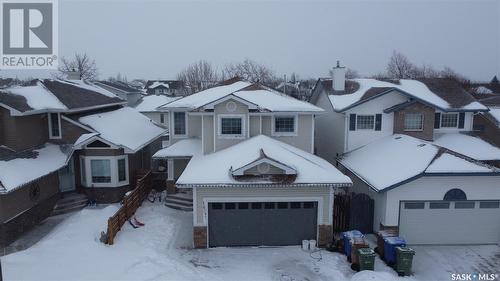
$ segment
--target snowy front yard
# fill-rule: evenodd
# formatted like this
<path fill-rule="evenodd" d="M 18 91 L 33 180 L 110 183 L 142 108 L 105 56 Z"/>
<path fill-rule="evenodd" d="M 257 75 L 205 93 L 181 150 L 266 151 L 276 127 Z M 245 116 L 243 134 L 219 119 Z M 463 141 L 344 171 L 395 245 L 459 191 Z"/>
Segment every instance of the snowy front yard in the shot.
<path fill-rule="evenodd" d="M 190 250 L 192 243 L 192 214 L 169 209 L 160 203 L 152 204 L 146 201 L 138 211 L 137 217 L 145 223 L 144 227 L 135 230 L 127 223 L 118 235 L 113 246 L 107 246 L 99 242 L 100 233 L 105 227 L 107 218 L 113 214 L 118 207 L 114 205 L 103 209 L 85 209 L 68 218 L 39 242 L 27 250 L 2 257 L 2 266 L 5 280 L 257 280 L 385 280 L 450 280 L 450 273 L 491 272 L 500 268 L 500 246 L 460 247 L 416 247 L 417 256 L 414 265 L 415 276 L 400 278 L 377 258 L 375 266 L 376 272 L 353 272 L 343 255 L 322 251 L 311 254 L 303 251 L 298 247 L 261 248 L 222 248 L 203 250 Z"/>

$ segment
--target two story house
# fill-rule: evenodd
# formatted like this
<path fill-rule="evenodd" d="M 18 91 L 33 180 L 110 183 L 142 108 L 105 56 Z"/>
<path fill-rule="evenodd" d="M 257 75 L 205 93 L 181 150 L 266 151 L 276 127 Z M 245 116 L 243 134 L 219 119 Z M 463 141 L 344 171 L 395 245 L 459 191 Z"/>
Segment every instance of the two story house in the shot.
<path fill-rule="evenodd" d="M 144 89 L 148 95 L 159 95 L 176 96 L 180 96 L 184 95 L 184 82 L 177 80 L 148 80 L 145 85 Z"/>
<path fill-rule="evenodd" d="M 353 179 L 353 186 L 348 189 L 349 194 L 366 194 L 374 201 L 373 222 L 371 229 L 394 228 L 411 244 L 437 244 L 496 243 L 500 241 L 500 170 L 489 164 L 500 159 L 500 149 L 472 134 L 474 115 L 488 110 L 455 82 L 447 79 L 395 80 L 357 79 L 345 80 L 345 67 L 335 67 L 332 78 L 318 80 L 312 95 L 312 102 L 326 111 L 316 119 L 316 151 L 318 155 L 337 165 L 347 175 Z"/>
<path fill-rule="evenodd" d="M 147 95 L 138 100 L 132 107 L 150 119 L 154 121 L 158 124 L 168 129 L 169 121 L 169 114 L 163 110 L 157 109 L 161 106 L 180 98 L 180 97 L 171 96 L 163 95 Z"/>
<path fill-rule="evenodd" d="M 333 188 L 350 186 L 351 180 L 326 161 L 314 155 L 314 129 L 315 115 L 323 113 L 322 109 L 308 103 L 287 96 L 263 86 L 232 78 L 215 87 L 169 103 L 159 108 L 170 112 L 170 146 L 157 152 L 152 158 L 167 160 L 168 164 L 168 192 L 173 193 L 176 189 L 192 191 L 193 205 L 194 247 L 281 245 L 299 245 L 303 239 L 316 239 L 321 247 L 332 240 L 332 222 Z"/>
<path fill-rule="evenodd" d="M 136 174 L 142 170 L 149 168 L 152 154 L 160 148 L 156 139 L 166 131 L 132 108 L 124 107 L 126 102 L 110 92 L 79 80 L 48 80 L 33 80 L 28 85 L 8 87 L 0 91 L 0 245 L 6 245 L 31 227 L 51 214 L 53 208 L 63 193 L 78 192 L 85 194 L 99 202 L 117 202 L 121 200 L 124 193 L 133 188 Z"/>

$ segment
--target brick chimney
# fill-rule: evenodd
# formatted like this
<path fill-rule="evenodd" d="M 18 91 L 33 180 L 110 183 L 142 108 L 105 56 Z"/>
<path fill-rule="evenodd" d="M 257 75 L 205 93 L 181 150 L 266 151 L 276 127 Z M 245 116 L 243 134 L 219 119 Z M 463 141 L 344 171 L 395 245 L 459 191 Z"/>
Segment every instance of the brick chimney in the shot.
<path fill-rule="evenodd" d="M 340 63 L 337 59 L 337 66 L 333 68 L 332 73 L 332 87 L 334 91 L 343 91 L 345 90 L 346 68 L 340 66 Z"/>

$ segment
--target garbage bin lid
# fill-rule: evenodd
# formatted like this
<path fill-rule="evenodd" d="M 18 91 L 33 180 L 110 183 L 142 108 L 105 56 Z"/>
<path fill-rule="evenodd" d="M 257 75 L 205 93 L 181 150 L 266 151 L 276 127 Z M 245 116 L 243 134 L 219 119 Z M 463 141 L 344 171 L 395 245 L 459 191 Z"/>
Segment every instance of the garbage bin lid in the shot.
<path fill-rule="evenodd" d="M 400 244 L 406 244 L 406 242 L 403 238 L 399 237 L 388 237 L 384 238 L 384 241 L 387 241 L 385 242 L 393 245 Z"/>
<path fill-rule="evenodd" d="M 361 248 L 359 249 L 358 250 L 358 251 L 360 254 L 367 255 L 375 254 L 373 250 L 374 249 L 368 248 Z"/>
<path fill-rule="evenodd" d="M 408 247 L 396 247 L 396 250 L 400 252 L 404 252 L 413 253 L 415 252 L 412 248 Z"/>
<path fill-rule="evenodd" d="M 343 232 L 343 235 L 348 238 L 355 237 L 363 237 L 363 235 L 360 231 L 356 230 L 353 230 L 349 231 Z"/>

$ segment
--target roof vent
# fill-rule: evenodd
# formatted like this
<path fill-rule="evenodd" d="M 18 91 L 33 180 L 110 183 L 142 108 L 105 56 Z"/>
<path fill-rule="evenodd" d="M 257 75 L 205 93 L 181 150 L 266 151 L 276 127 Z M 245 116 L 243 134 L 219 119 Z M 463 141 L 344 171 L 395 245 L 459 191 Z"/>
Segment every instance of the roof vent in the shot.
<path fill-rule="evenodd" d="M 421 144 L 419 144 L 418 147 L 422 147 L 427 145 L 423 143 Z"/>
<path fill-rule="evenodd" d="M 394 138 L 396 139 L 401 139 L 403 137 L 399 136 L 397 137 Z"/>

